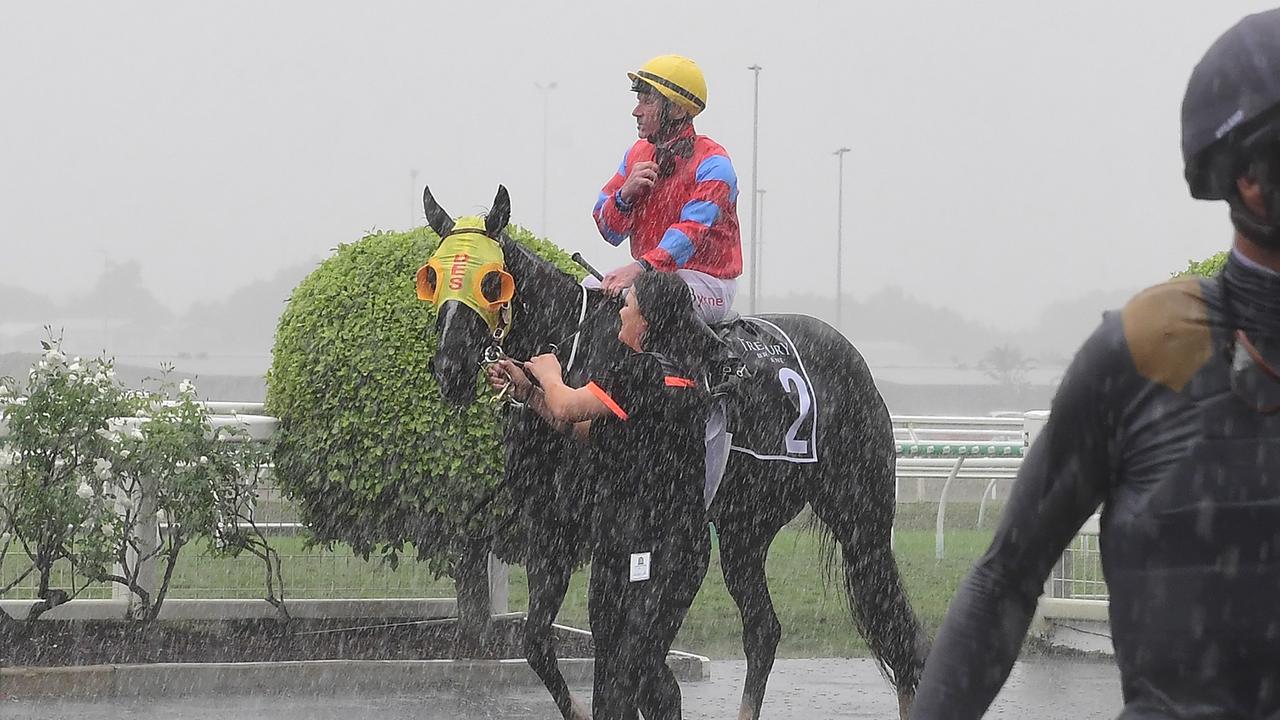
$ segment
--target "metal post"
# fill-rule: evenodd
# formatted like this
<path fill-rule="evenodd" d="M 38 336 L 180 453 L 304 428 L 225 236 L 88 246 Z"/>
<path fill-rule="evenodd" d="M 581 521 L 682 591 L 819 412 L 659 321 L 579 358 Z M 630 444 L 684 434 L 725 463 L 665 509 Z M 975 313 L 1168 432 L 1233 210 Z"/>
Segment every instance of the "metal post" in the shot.
<path fill-rule="evenodd" d="M 509 566 L 497 558 L 494 554 L 489 553 L 487 565 L 490 603 L 490 615 L 503 615 L 509 612 Z"/>
<path fill-rule="evenodd" d="M 956 461 L 948 477 L 944 483 L 940 496 L 935 526 L 935 558 L 941 560 L 945 555 L 945 514 L 950 486 L 957 477 L 963 464 L 965 457 L 961 455 Z"/>
<path fill-rule="evenodd" d="M 411 188 L 410 197 L 411 203 L 410 221 L 409 228 L 411 229 L 417 226 L 419 213 L 421 209 L 420 193 L 417 188 L 417 180 L 418 172 L 415 168 L 410 170 L 411 182 Z"/>
<path fill-rule="evenodd" d="M 747 68 L 754 72 L 753 129 L 752 156 L 752 168 L 751 187 L 753 191 L 750 234 L 750 258 L 752 265 L 749 298 L 749 313 L 753 314 L 757 312 L 758 293 L 760 284 L 759 279 L 762 268 L 759 250 L 757 216 L 758 195 L 756 195 L 758 174 L 758 141 L 759 75 L 762 68 L 757 63 Z"/>
<path fill-rule="evenodd" d="M 766 189 L 757 189 L 756 193 L 757 203 L 759 207 L 758 214 L 758 225 L 756 231 L 756 249 L 753 254 L 753 270 L 752 277 L 753 305 L 758 294 L 762 292 L 763 250 L 764 204 Z"/>
<path fill-rule="evenodd" d="M 549 119 L 549 93 L 557 87 L 557 83 L 553 81 L 544 86 L 539 83 L 535 83 L 535 87 L 542 93 L 543 99 L 542 185 L 542 204 L 541 233 L 544 238 L 548 237 L 547 218 L 548 173 Z"/>
<path fill-rule="evenodd" d="M 835 324 L 837 331 L 843 333 L 842 314 L 843 299 L 842 284 L 843 263 L 842 256 L 842 220 L 843 198 L 843 155 L 851 150 L 847 147 L 841 147 L 833 153 L 838 159 L 838 202 L 837 225 L 836 264 L 836 305 Z"/>

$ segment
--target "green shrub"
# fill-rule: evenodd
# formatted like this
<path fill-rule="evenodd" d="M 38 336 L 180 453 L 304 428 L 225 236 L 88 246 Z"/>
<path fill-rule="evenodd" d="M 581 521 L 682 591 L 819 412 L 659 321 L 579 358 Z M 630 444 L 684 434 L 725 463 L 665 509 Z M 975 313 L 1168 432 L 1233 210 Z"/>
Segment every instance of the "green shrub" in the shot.
<path fill-rule="evenodd" d="M 436 345 L 434 306 L 416 299 L 414 274 L 436 249 L 440 239 L 427 227 L 401 233 L 379 232 L 340 247 L 295 289 L 278 325 L 271 369 L 268 374 L 268 411 L 282 421 L 273 460 L 279 483 L 296 500 L 303 520 L 320 543 L 347 542 L 361 556 L 382 552 L 394 563 L 407 544 L 438 573 L 446 572 L 467 534 L 480 535 L 510 511 L 499 499 L 463 529 L 463 520 L 484 494 L 501 480 L 502 470 L 498 409 L 483 401 L 461 411 L 443 405 L 429 363 Z M 577 266 L 557 247 L 513 226 L 507 230 L 513 237 L 568 272 Z M 506 541 L 499 552 L 510 561 L 520 561 L 518 544 Z"/>
<path fill-rule="evenodd" d="M 1227 251 L 1222 251 L 1202 260 L 1196 261 L 1189 261 L 1187 268 L 1182 271 L 1175 274 L 1174 277 L 1197 276 L 1208 277 L 1216 275 L 1221 272 L 1226 263 Z"/>

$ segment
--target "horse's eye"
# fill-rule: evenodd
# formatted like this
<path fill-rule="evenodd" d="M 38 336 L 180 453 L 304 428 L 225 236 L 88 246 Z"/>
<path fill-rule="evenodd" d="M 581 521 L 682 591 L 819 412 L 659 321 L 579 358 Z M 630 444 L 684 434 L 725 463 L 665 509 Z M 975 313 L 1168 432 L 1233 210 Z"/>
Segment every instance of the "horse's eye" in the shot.
<path fill-rule="evenodd" d="M 497 302 L 501 299 L 502 293 L 502 277 L 500 273 L 496 271 L 490 271 L 483 276 L 481 283 L 481 291 L 486 301 L 493 303 Z"/>
<path fill-rule="evenodd" d="M 426 282 L 430 287 L 431 291 L 434 292 L 437 286 L 437 272 L 435 268 L 429 266 L 426 271 L 425 278 Z"/>

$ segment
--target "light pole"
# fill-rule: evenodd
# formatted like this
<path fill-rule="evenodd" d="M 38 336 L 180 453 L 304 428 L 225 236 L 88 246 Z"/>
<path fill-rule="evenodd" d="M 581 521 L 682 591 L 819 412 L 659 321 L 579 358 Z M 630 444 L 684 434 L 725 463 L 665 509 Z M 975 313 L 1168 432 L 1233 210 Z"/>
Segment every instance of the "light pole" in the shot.
<path fill-rule="evenodd" d="M 850 152 L 850 148 L 842 147 L 832 153 L 838 158 L 838 189 L 837 222 L 836 267 L 836 330 L 843 333 L 842 316 L 843 295 L 842 290 L 842 273 L 843 269 L 842 252 L 842 221 L 843 199 L 843 157 L 845 153 Z"/>
<path fill-rule="evenodd" d="M 752 166 L 751 186 L 753 193 L 750 233 L 750 254 L 752 266 L 751 280 L 749 296 L 749 312 L 753 315 L 757 310 L 757 300 L 761 267 L 759 259 L 759 252 L 757 216 L 757 198 L 754 193 L 757 187 L 758 165 L 758 139 L 759 75 L 762 68 L 757 63 L 747 68 L 753 71 L 754 75 Z"/>
<path fill-rule="evenodd" d="M 547 222 L 548 166 L 549 105 L 549 98 L 551 91 L 557 87 L 557 82 L 553 81 L 545 85 L 535 82 L 535 87 L 541 92 L 543 99 L 543 130 L 542 195 L 542 206 L 541 233 L 544 238 L 548 237 Z"/>
<path fill-rule="evenodd" d="M 410 170 L 411 184 L 410 200 L 411 199 L 410 229 L 414 228 L 417 223 L 419 209 L 418 200 L 417 180 L 418 172 L 415 168 Z"/>
<path fill-rule="evenodd" d="M 762 290 L 762 271 L 763 265 L 761 261 L 763 253 L 764 204 L 766 189 L 758 189 L 755 191 L 756 197 L 756 203 L 759 207 L 758 214 L 758 223 L 756 233 L 756 243 L 757 249 L 753 258 L 754 268 L 752 276 L 753 292 L 759 294 Z"/>

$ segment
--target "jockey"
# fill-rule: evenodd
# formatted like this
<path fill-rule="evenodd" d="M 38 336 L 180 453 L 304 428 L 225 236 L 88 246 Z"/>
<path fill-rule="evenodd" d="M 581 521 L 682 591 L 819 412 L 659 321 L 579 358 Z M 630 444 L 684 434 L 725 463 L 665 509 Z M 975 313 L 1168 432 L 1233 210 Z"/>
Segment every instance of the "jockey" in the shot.
<path fill-rule="evenodd" d="M 639 274 L 648 270 L 673 271 L 689 285 L 698 317 L 708 324 L 727 320 L 743 265 L 737 210 L 737 177 L 727 153 L 717 142 L 695 132 L 692 119 L 705 108 L 707 91 L 703 73 L 691 59 L 676 55 L 657 56 L 629 75 L 638 100 L 634 111 L 640 139 L 625 153 L 618 171 L 601 190 L 593 215 L 602 237 L 615 246 L 630 238 L 630 252 L 635 261 L 606 273 L 600 287 L 614 294 L 632 285 Z"/>

